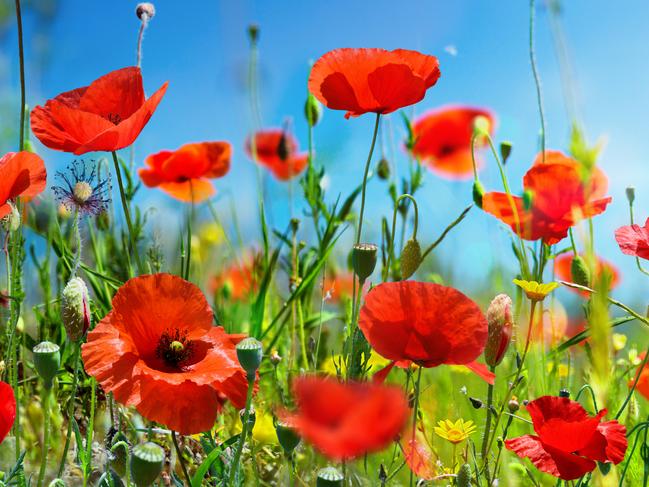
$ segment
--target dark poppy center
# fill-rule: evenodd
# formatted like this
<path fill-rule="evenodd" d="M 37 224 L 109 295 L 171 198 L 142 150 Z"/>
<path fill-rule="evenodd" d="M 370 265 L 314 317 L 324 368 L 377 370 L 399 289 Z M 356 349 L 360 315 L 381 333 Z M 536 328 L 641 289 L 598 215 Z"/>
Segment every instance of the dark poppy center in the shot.
<path fill-rule="evenodd" d="M 193 341 L 187 338 L 187 329 L 167 329 L 160 337 L 156 350 L 156 355 L 159 359 L 163 360 L 165 364 L 173 368 L 179 368 L 191 359 L 194 352 L 194 345 Z"/>
<path fill-rule="evenodd" d="M 452 154 L 456 151 L 456 146 L 454 145 L 448 144 L 444 144 L 439 147 L 439 157 L 448 156 Z"/>
<path fill-rule="evenodd" d="M 106 117 L 109 121 L 115 125 L 117 125 L 122 122 L 122 118 L 119 114 L 113 113 L 109 113 Z"/>

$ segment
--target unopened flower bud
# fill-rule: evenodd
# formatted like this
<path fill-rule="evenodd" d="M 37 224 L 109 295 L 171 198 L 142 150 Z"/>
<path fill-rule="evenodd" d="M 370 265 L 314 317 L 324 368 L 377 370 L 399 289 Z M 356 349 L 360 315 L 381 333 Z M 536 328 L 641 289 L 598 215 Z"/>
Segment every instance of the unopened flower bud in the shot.
<path fill-rule="evenodd" d="M 407 279 L 413 275 L 419 267 L 422 261 L 422 257 L 420 243 L 415 239 L 413 238 L 408 240 L 403 249 L 400 259 L 401 275 L 402 279 Z"/>
<path fill-rule="evenodd" d="M 165 453 L 162 447 L 152 442 L 148 442 L 134 447 L 131 455 L 130 468 L 131 477 L 136 486 L 141 487 L 152 485 L 161 473 L 164 466 Z"/>
<path fill-rule="evenodd" d="M 559 391 L 559 397 L 563 397 L 568 398 L 570 397 L 570 391 L 564 388 Z"/>
<path fill-rule="evenodd" d="M 343 487 L 344 477 L 340 471 L 333 467 L 327 467 L 319 470 L 317 476 L 316 487 Z"/>
<path fill-rule="evenodd" d="M 120 477 L 125 477 L 126 473 L 129 445 L 129 441 L 125 434 L 119 431 L 113 438 L 111 442 L 111 452 L 110 465 L 111 469 L 118 473 Z"/>
<path fill-rule="evenodd" d="M 495 367 L 502 361 L 509 346 L 512 334 L 513 327 L 512 306 L 512 301 L 510 297 L 505 294 L 498 294 L 492 301 L 489 306 L 487 311 L 488 331 L 488 338 L 485 350 L 485 361 L 490 367 Z"/>
<path fill-rule="evenodd" d="M 456 487 L 471 487 L 471 481 L 472 477 L 471 472 L 471 467 L 468 463 L 464 463 L 460 468 L 457 473 L 456 482 Z"/>
<path fill-rule="evenodd" d="M 8 204 L 9 206 L 10 212 L 2 218 L 0 219 L 0 223 L 6 232 L 13 232 L 17 230 L 20 226 L 22 220 L 21 215 L 16 206 L 9 202 Z"/>
<path fill-rule="evenodd" d="M 263 351 L 261 342 L 252 337 L 248 337 L 237 344 L 236 347 L 237 357 L 241 366 L 247 373 L 248 380 L 255 380 L 256 372 L 260 365 L 263 357 Z"/>
<path fill-rule="evenodd" d="M 474 134 L 480 136 L 485 137 L 489 136 L 490 128 L 491 124 L 488 118 L 481 115 L 474 118 L 473 122 L 473 126 Z"/>
<path fill-rule="evenodd" d="M 514 413 L 520 409 L 520 405 L 516 397 L 512 397 L 512 398 L 508 403 L 508 409 L 510 413 Z"/>
<path fill-rule="evenodd" d="M 276 432 L 279 444 L 280 444 L 286 454 L 290 455 L 300 442 L 300 438 L 295 429 L 287 423 L 282 422 L 278 422 L 275 427 Z"/>
<path fill-rule="evenodd" d="M 61 357 L 60 354 L 60 347 L 52 342 L 44 341 L 33 347 L 33 357 L 35 369 L 43 381 L 45 388 L 50 389 L 52 385 L 52 382 L 57 373 L 60 366 Z"/>
<path fill-rule="evenodd" d="M 81 339 L 89 329 L 91 322 L 91 317 L 89 303 L 88 290 L 83 280 L 78 277 L 74 277 L 68 283 L 64 289 L 62 295 L 62 305 L 61 307 L 62 319 L 68 338 L 72 341 L 77 341 Z"/>
<path fill-rule="evenodd" d="M 311 127 L 315 126 L 321 118 L 322 114 L 322 107 L 320 103 L 313 95 L 309 93 L 306 100 L 304 110 L 306 119 L 308 123 Z"/>
<path fill-rule="evenodd" d="M 152 18 L 154 17 L 155 13 L 155 7 L 152 3 L 145 2 L 139 3 L 136 7 L 136 14 L 139 19 L 144 22 L 148 22 Z"/>
<path fill-rule="evenodd" d="M 635 198 L 635 187 L 627 187 L 625 191 L 626 192 L 626 196 L 629 203 L 631 206 L 634 202 Z"/>
<path fill-rule="evenodd" d="M 474 409 L 480 409 L 483 407 L 483 403 L 480 399 L 472 397 L 469 397 L 469 400 Z"/>
<path fill-rule="evenodd" d="M 248 34 L 250 41 L 252 44 L 256 44 L 259 38 L 259 26 L 256 24 L 250 24 L 248 27 Z"/>
<path fill-rule="evenodd" d="M 362 284 L 371 275 L 375 268 L 377 261 L 377 254 L 378 248 L 375 244 L 367 243 L 361 243 L 353 245 L 352 254 L 352 265 L 355 273 L 359 278 Z"/>
<path fill-rule="evenodd" d="M 511 153 L 512 149 L 512 143 L 509 141 L 503 141 L 500 145 L 500 152 L 503 164 L 505 164 L 507 161 Z"/>
<path fill-rule="evenodd" d="M 574 283 L 584 286 L 589 286 L 590 280 L 590 272 L 586 263 L 584 259 L 581 256 L 577 255 L 573 257 L 571 264 L 571 277 Z"/>
<path fill-rule="evenodd" d="M 390 175 L 390 165 L 388 161 L 385 157 L 382 157 L 379 162 L 377 166 L 377 171 L 376 169 L 377 174 L 380 179 L 385 180 L 389 179 Z"/>
<path fill-rule="evenodd" d="M 482 208 L 483 202 L 483 198 L 485 191 L 484 187 L 479 180 L 475 180 L 473 184 L 472 193 L 473 200 L 477 207 Z"/>
<path fill-rule="evenodd" d="M 273 365 L 277 365 L 281 362 L 282 358 L 279 354 L 277 350 L 272 350 L 271 355 L 270 353 L 269 359 Z"/>

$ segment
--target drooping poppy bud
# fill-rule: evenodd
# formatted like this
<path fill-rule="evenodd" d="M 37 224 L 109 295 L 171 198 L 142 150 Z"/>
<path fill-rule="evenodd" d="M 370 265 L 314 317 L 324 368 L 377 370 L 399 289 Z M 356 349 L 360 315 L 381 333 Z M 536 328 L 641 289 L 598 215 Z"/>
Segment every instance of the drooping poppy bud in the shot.
<path fill-rule="evenodd" d="M 571 277 L 574 283 L 578 284 L 582 286 L 589 286 L 590 282 L 590 272 L 588 267 L 584 259 L 581 256 L 577 255 L 573 257 L 571 264 Z"/>
<path fill-rule="evenodd" d="M 113 438 L 111 442 L 111 453 L 110 464 L 111 470 L 115 471 L 120 477 L 125 477 L 127 464 L 129 446 L 130 444 L 128 439 L 124 433 L 118 432 Z"/>
<path fill-rule="evenodd" d="M 401 274 L 402 279 L 407 279 L 413 275 L 419 267 L 422 261 L 421 247 L 416 238 L 412 238 L 407 241 L 400 256 Z"/>
<path fill-rule="evenodd" d="M 134 447 L 132 452 L 130 466 L 131 478 L 138 487 L 145 487 L 153 484 L 160 474 L 164 466 L 165 453 L 162 447 L 152 442 L 148 442 Z"/>
<path fill-rule="evenodd" d="M 510 297 L 505 294 L 499 294 L 492 300 L 487 311 L 488 331 L 488 337 L 485 349 L 485 362 L 492 367 L 496 367 L 503 359 L 508 348 L 511 339 L 513 326 L 512 309 L 512 301 Z"/>
<path fill-rule="evenodd" d="M 509 141 L 503 141 L 500 145 L 500 152 L 503 164 L 505 164 L 507 161 L 511 153 L 512 149 L 512 143 Z"/>
<path fill-rule="evenodd" d="M 248 380 L 255 380 L 256 372 L 261 363 L 263 355 L 262 343 L 252 337 L 248 337 L 237 344 L 236 349 L 237 357 L 241 366 L 247 373 Z"/>
<path fill-rule="evenodd" d="M 482 208 L 483 195 L 486 193 L 484 187 L 480 181 L 476 179 L 473 184 L 472 193 L 473 200 L 477 207 Z"/>
<path fill-rule="evenodd" d="M 45 341 L 34 346 L 33 351 L 34 366 L 37 372 L 43 381 L 45 388 L 50 389 L 52 385 L 52 382 L 60 366 L 61 357 L 60 354 L 60 347 L 52 342 Z"/>
<path fill-rule="evenodd" d="M 305 103 L 305 116 L 309 125 L 309 126 L 313 127 L 318 123 L 321 118 L 322 114 L 322 106 L 318 100 L 310 92 Z"/>
<path fill-rule="evenodd" d="M 333 467 L 327 467 L 319 470 L 317 476 L 316 487 L 342 487 L 343 485 L 344 477 L 340 471 Z"/>
<path fill-rule="evenodd" d="M 377 174 L 380 179 L 385 180 L 389 179 L 390 175 L 390 165 L 388 161 L 385 157 L 382 157 L 377 165 Z"/>
<path fill-rule="evenodd" d="M 375 268 L 377 261 L 377 254 L 378 248 L 375 244 L 365 243 L 361 243 L 359 244 L 355 244 L 352 250 L 352 264 L 354 271 L 362 283 L 371 275 Z"/>
<path fill-rule="evenodd" d="M 62 319 L 68 338 L 72 341 L 77 341 L 81 339 L 89 329 L 91 322 L 91 317 L 89 303 L 88 290 L 83 280 L 78 277 L 74 277 L 68 283 L 64 289 L 62 295 L 62 305 L 61 309 Z"/>
<path fill-rule="evenodd" d="M 297 447 L 301 440 L 295 429 L 290 426 L 290 424 L 281 421 L 276 424 L 275 428 L 278 440 L 285 453 L 288 455 L 292 454 L 293 450 Z"/>

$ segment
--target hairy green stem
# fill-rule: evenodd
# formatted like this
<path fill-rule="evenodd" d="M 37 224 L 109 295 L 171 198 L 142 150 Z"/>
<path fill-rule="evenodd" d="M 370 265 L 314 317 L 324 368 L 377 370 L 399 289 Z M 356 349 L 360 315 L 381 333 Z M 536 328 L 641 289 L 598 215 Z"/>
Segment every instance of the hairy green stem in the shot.
<path fill-rule="evenodd" d="M 249 419 L 250 415 L 255 379 L 254 374 L 252 377 L 248 377 L 248 386 L 245 410 L 244 414 L 241 434 L 235 454 L 230 467 L 229 485 L 232 486 L 237 485 L 239 481 L 238 476 L 240 468 L 240 460 L 249 427 Z"/>

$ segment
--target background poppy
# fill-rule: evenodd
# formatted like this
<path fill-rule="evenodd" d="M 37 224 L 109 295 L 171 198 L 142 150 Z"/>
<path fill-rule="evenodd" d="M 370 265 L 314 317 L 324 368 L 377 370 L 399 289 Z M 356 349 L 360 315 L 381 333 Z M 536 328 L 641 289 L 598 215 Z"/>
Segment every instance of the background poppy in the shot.
<path fill-rule="evenodd" d="M 11 386 L 4 382 L 0 381 L 0 442 L 1 444 L 11 429 L 14 423 L 16 415 L 16 402 L 14 392 Z"/>
<path fill-rule="evenodd" d="M 621 250 L 624 254 L 631 255 L 645 259 L 649 259 L 649 217 L 645 223 L 644 228 L 637 224 L 619 227 L 615 232 L 615 238 Z"/>
<path fill-rule="evenodd" d="M 299 174 L 305 169 L 308 163 L 308 153 L 299 153 L 298 144 L 293 135 L 282 129 L 266 129 L 258 132 L 254 134 L 255 150 L 256 158 L 259 163 L 270 170 L 277 179 L 285 181 L 290 179 Z M 246 142 L 246 151 L 249 157 L 254 158 L 252 146 L 252 141 L 249 137 Z"/>
<path fill-rule="evenodd" d="M 39 194 L 45 189 L 47 175 L 44 163 L 40 156 L 31 152 L 23 151 L 19 152 L 11 152 L 4 155 L 0 160 L 0 219 L 12 212 L 9 201 L 13 200 L 18 197 L 26 197 L 30 198 Z"/>

